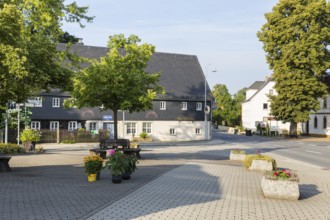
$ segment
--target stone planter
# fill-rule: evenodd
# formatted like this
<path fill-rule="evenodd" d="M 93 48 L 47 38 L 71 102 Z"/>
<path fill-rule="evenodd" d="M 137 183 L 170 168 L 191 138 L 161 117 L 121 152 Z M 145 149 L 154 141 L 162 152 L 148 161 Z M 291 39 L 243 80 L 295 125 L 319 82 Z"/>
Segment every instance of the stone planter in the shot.
<path fill-rule="evenodd" d="M 245 154 L 235 153 L 234 154 L 231 150 L 230 155 L 230 160 L 237 160 L 244 161 L 245 157 Z"/>
<path fill-rule="evenodd" d="M 269 171 L 273 170 L 273 166 L 272 162 L 269 162 L 265 160 L 253 160 L 250 168 L 249 169 L 249 170 L 260 171 Z"/>
<path fill-rule="evenodd" d="M 262 178 L 261 185 L 263 193 L 266 198 L 284 199 L 291 200 L 298 200 L 300 195 L 299 190 L 299 186 L 298 181 L 282 180 L 273 180 L 267 179 L 265 176 Z"/>

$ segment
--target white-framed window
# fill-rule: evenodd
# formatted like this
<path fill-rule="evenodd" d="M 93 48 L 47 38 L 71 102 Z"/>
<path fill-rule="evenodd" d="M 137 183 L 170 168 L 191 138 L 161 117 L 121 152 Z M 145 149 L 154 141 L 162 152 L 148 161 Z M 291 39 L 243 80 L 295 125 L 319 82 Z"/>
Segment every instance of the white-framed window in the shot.
<path fill-rule="evenodd" d="M 160 110 L 166 110 L 166 101 L 161 101 L 160 104 Z"/>
<path fill-rule="evenodd" d="M 60 107 L 60 98 L 53 98 L 52 101 L 52 107 Z"/>
<path fill-rule="evenodd" d="M 327 96 L 323 101 L 323 109 L 327 109 Z"/>
<path fill-rule="evenodd" d="M 36 100 L 35 107 L 42 107 L 42 98 L 40 97 L 35 97 L 35 102 Z"/>
<path fill-rule="evenodd" d="M 147 133 L 150 134 L 151 134 L 151 123 L 149 122 L 143 122 L 142 131 Z"/>
<path fill-rule="evenodd" d="M 89 125 L 89 131 L 96 130 L 97 130 L 97 122 L 90 122 Z"/>
<path fill-rule="evenodd" d="M 202 133 L 202 129 L 200 128 L 196 128 L 195 131 L 196 136 L 197 135 L 201 135 Z"/>
<path fill-rule="evenodd" d="M 170 135 L 176 135 L 176 129 L 174 128 L 170 128 L 170 133 L 169 131 Z"/>
<path fill-rule="evenodd" d="M 71 131 L 77 130 L 77 121 L 69 121 L 68 126 L 68 130 Z"/>
<path fill-rule="evenodd" d="M 197 102 L 196 105 L 196 110 L 198 111 L 202 111 L 202 102 Z"/>
<path fill-rule="evenodd" d="M 50 121 L 50 130 L 55 131 L 57 130 L 59 126 L 59 122 L 57 121 Z"/>
<path fill-rule="evenodd" d="M 274 94 L 274 90 L 272 89 L 269 90 L 269 95 L 273 95 Z"/>
<path fill-rule="evenodd" d="M 127 123 L 126 126 L 126 133 L 129 134 L 136 134 L 136 123 Z"/>
<path fill-rule="evenodd" d="M 181 102 L 181 110 L 187 110 L 187 102 Z"/>
<path fill-rule="evenodd" d="M 31 129 L 40 130 L 40 122 L 38 121 L 31 121 Z"/>

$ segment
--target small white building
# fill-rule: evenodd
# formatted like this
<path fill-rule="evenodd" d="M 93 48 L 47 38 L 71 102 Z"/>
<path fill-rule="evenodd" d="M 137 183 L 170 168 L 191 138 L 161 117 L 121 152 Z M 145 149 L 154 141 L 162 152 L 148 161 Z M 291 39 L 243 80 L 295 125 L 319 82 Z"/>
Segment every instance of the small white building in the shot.
<path fill-rule="evenodd" d="M 274 117 L 270 115 L 270 100 L 268 95 L 275 95 L 277 94 L 274 88 L 275 82 L 269 79 L 265 81 L 257 81 L 252 84 L 248 89 L 246 93 L 246 100 L 242 104 L 242 124 L 245 129 L 250 129 L 255 132 L 259 123 L 264 126 L 269 125 L 270 131 L 275 131 L 281 133 L 282 130 L 285 129 L 289 131 L 290 123 L 284 123 L 281 121 L 277 121 Z"/>
<path fill-rule="evenodd" d="M 318 136 L 329 137 L 330 135 L 330 125 L 329 121 L 330 117 L 330 97 L 328 94 L 327 97 L 324 99 L 319 98 L 318 100 L 320 104 L 320 110 L 312 114 L 310 114 L 310 119 L 306 126 L 307 131 L 310 135 L 314 136 Z"/>

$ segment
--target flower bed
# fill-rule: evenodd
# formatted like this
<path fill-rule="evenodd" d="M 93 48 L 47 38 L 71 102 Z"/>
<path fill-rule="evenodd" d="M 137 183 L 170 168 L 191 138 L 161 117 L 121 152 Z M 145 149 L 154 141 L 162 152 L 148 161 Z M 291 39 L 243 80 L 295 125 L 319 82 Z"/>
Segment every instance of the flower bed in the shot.
<path fill-rule="evenodd" d="M 299 179 L 296 173 L 293 171 L 287 169 L 279 170 L 281 169 L 272 171 L 265 172 L 265 173 L 262 179 L 261 184 L 262 190 L 265 197 L 268 198 L 284 199 L 291 200 L 298 200 L 300 195 L 299 190 Z"/>

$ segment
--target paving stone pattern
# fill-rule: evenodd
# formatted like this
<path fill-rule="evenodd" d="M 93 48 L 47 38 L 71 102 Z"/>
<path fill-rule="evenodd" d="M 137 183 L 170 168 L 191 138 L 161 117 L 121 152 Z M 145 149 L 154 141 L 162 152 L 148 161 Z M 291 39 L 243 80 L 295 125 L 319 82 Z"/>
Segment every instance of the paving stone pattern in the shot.
<path fill-rule="evenodd" d="M 167 173 L 113 204 L 91 217 L 90 220 L 111 219 L 225 219 L 330 219 L 329 193 L 317 191 L 314 185 L 302 182 L 301 192 L 302 198 L 300 201 L 289 201 L 283 200 L 265 199 L 262 193 L 260 185 L 262 173 L 247 170 L 241 166 L 233 165 L 225 165 L 201 163 L 189 163 Z M 125 212 L 122 211 L 125 206 Z"/>

